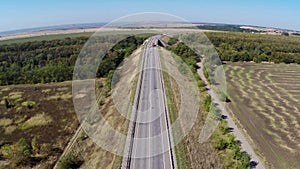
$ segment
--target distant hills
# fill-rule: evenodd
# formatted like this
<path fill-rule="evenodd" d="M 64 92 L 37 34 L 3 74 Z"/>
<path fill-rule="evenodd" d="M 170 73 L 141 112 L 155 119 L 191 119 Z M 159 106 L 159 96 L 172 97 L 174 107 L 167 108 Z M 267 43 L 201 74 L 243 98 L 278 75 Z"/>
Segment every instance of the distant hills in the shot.
<path fill-rule="evenodd" d="M 196 27 L 200 29 L 206 30 L 223 31 L 241 32 L 258 33 L 262 34 L 287 35 L 293 35 L 300 36 L 300 31 L 290 30 L 277 28 L 263 27 L 258 26 L 242 25 L 223 24 L 215 23 L 196 23 L 196 22 L 191 24 L 192 27 Z M 49 31 L 63 30 L 84 29 L 99 28 L 105 25 L 107 23 L 87 23 L 83 24 L 74 24 L 62 25 L 43 27 L 33 28 L 23 29 L 8 31 L 0 32 L 0 36 L 5 36 L 19 34 L 31 33 Z M 185 28 L 186 26 L 188 24 L 185 24 Z"/>
<path fill-rule="evenodd" d="M 59 25 L 55 26 L 41 27 L 33 28 L 23 29 L 8 31 L 0 32 L 0 36 L 4 36 L 18 34 L 28 33 L 39 32 L 47 31 L 60 30 L 65 30 L 80 29 L 84 29 L 97 28 L 101 27 L 107 23 L 86 23 L 84 24 L 77 24 Z"/>
<path fill-rule="evenodd" d="M 223 24 L 205 23 L 198 23 L 200 24 L 196 24 L 199 29 L 209 30 L 222 31 L 242 32 L 257 33 L 264 34 L 283 35 L 295 35 L 300 36 L 300 31 L 291 30 L 285 29 L 276 28 L 266 27 L 257 26 L 245 25 L 239 25 Z"/>

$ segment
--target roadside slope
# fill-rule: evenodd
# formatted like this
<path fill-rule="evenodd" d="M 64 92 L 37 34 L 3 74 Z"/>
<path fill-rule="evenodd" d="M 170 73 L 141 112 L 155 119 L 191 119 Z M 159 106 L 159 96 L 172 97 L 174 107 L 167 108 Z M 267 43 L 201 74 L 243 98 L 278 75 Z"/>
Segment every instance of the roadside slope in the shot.
<path fill-rule="evenodd" d="M 257 163 L 256 167 L 255 168 L 259 169 L 263 169 L 265 168 L 263 164 L 261 159 L 259 158 L 242 132 L 237 126 L 233 120 L 233 119 L 226 109 L 225 106 L 224 102 L 220 102 L 219 98 L 215 92 L 211 89 L 209 84 L 207 80 L 204 75 L 203 70 L 203 61 L 197 64 L 200 68 L 198 69 L 198 73 L 200 77 L 204 82 L 206 84 L 207 92 L 211 97 L 212 98 L 212 102 L 216 104 L 217 108 L 221 110 L 223 115 L 227 117 L 226 120 L 228 123 L 228 127 L 233 129 L 232 132 L 236 138 L 236 139 L 240 141 L 242 149 L 242 150 L 247 152 L 251 157 L 251 159 L 252 161 Z"/>

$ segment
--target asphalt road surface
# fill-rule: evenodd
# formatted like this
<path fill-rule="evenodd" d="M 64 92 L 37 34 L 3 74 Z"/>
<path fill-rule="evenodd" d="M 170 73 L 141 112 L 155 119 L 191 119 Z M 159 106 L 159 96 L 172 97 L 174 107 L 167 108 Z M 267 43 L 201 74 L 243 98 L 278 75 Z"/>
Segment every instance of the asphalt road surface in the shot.
<path fill-rule="evenodd" d="M 137 104 L 136 120 L 134 130 L 134 137 L 130 146 L 131 152 L 131 158 L 128 158 L 126 168 L 143 169 L 173 169 L 176 164 L 171 147 L 172 142 L 170 138 L 171 136 L 168 127 L 169 124 L 165 98 L 164 88 L 162 78 L 161 65 L 157 47 L 151 46 L 154 42 L 156 45 L 160 36 L 158 35 L 149 39 L 145 45 L 143 59 L 144 58 L 142 75 L 140 79 L 140 85 L 141 85 L 139 98 Z"/>

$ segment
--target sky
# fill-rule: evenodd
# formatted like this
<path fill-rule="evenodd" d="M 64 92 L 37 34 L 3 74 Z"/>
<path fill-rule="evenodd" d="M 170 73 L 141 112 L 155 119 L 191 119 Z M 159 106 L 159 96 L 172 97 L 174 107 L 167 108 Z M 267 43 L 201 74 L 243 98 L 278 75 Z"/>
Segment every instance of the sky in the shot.
<path fill-rule="evenodd" d="M 299 18 L 300 14 L 300 0 L 148 0 L 144 1 L 140 0 L 77 0 L 14 0 L 0 2 L 0 32 L 11 30 L 49 26 L 68 24 L 89 23 L 109 22 L 123 16 L 129 15 L 134 13 L 147 12 L 160 12 L 167 13 L 181 17 L 191 22 L 199 22 L 220 23 L 235 24 L 250 25 L 272 27 L 296 30 L 300 30 L 300 22 Z"/>

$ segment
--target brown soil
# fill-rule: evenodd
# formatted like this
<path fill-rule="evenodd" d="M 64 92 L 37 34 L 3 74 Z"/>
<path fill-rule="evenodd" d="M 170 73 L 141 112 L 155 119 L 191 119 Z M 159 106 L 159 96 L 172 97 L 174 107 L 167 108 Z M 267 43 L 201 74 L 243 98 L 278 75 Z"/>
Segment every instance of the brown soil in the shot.
<path fill-rule="evenodd" d="M 300 153 L 300 131 L 300 113 L 299 115 L 300 105 L 299 94 L 296 90 L 300 91 L 300 86 L 296 86 L 300 83 L 300 78 L 295 78 L 300 72 L 300 65 L 286 65 L 282 64 L 278 65 L 270 64 L 238 63 L 227 63 L 225 67 L 229 69 L 226 71 L 228 87 L 230 96 L 232 102 L 229 104 L 229 108 L 235 115 L 251 138 L 258 149 L 265 158 L 267 162 L 266 168 L 296 168 L 300 165 L 299 161 Z"/>

